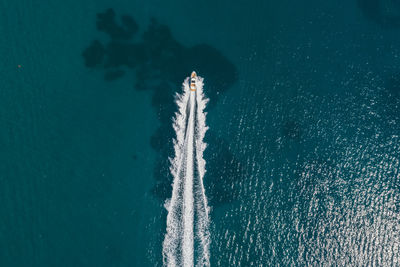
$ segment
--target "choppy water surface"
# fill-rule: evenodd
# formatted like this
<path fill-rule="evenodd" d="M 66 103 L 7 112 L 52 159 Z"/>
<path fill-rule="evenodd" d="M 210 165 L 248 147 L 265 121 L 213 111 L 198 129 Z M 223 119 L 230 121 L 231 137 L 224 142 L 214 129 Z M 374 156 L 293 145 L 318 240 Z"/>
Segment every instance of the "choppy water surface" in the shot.
<path fill-rule="evenodd" d="M 346 93 L 342 96 L 321 97 L 304 92 L 288 100 L 283 95 L 280 106 L 262 91 L 249 93 L 264 100 L 257 105 L 250 105 L 246 97 L 242 95 L 244 103 L 238 106 L 237 120 L 248 127 L 237 127 L 238 135 L 232 147 L 240 156 L 244 166 L 245 179 L 238 181 L 235 185 L 238 197 L 230 209 L 213 214 L 218 217 L 215 224 L 213 250 L 216 263 L 223 265 L 243 264 L 247 266 L 308 265 L 377 265 L 390 266 L 399 261 L 400 228 L 399 201 L 399 155 L 398 116 L 390 107 L 398 108 L 398 100 L 389 104 L 384 90 L 371 81 L 374 77 L 365 77 L 366 86 L 360 85 L 356 93 Z M 284 113 L 276 113 L 280 108 Z"/>

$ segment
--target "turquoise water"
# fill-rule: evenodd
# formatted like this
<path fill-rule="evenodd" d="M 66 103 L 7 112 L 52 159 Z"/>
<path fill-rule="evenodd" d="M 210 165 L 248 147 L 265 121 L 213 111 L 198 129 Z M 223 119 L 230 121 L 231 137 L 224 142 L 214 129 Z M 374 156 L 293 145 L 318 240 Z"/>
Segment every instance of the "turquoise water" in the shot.
<path fill-rule="evenodd" d="M 0 266 L 160 266 L 162 262 L 162 246 L 166 225 L 164 202 L 172 194 L 168 158 L 173 155 L 171 118 L 175 109 L 173 94 L 180 90 L 182 81 L 194 68 L 205 80 L 205 91 L 210 100 L 206 122 L 210 128 L 205 138 L 209 145 L 205 152 L 207 171 L 204 180 L 211 210 L 211 266 L 395 265 L 399 261 L 400 227 L 399 157 L 400 53 L 400 2 L 392 0 L 310 1 L 306 4 L 292 1 L 255 1 L 245 4 L 238 1 L 47 1 L 8 1 L 0 0 L 0 53 L 1 57 L 0 124 Z"/>

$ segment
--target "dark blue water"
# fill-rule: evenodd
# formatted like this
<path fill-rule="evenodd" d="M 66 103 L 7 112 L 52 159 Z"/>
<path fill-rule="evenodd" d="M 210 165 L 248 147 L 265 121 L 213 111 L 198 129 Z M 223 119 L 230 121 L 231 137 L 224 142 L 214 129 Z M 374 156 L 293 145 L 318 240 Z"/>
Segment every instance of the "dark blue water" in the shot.
<path fill-rule="evenodd" d="M 194 69 L 205 79 L 205 91 L 210 100 L 206 122 L 210 128 L 205 138 L 209 145 L 205 152 L 207 171 L 204 180 L 211 211 L 211 266 L 367 266 L 394 266 L 399 263 L 400 247 L 400 2 L 395 0 L 301 1 L 175 1 L 12 1 L 0 0 L 0 13 L 0 266 L 162 266 L 162 246 L 166 225 L 164 202 L 172 194 L 168 157 L 173 156 L 171 119 L 176 109 L 172 96 L 180 89 L 183 80 Z"/>

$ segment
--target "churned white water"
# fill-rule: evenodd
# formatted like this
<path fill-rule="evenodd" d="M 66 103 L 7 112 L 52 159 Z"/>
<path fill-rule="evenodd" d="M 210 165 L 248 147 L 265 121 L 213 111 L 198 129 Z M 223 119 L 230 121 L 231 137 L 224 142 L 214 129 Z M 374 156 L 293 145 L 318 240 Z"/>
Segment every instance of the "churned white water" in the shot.
<path fill-rule="evenodd" d="M 176 101 L 178 110 L 173 120 L 173 126 L 176 133 L 176 138 L 174 141 L 175 156 L 170 159 L 171 163 L 171 172 L 173 176 L 172 195 L 170 199 L 166 201 L 165 206 L 168 210 L 167 221 L 167 227 L 163 245 L 163 261 L 166 266 L 210 266 L 209 243 L 209 209 L 206 195 L 203 183 L 203 178 L 206 171 L 203 153 L 206 146 L 203 140 L 205 133 L 208 128 L 205 123 L 206 115 L 204 111 L 208 100 L 203 93 L 203 79 L 197 76 L 196 83 L 197 91 L 190 91 L 188 77 L 183 84 L 183 93 L 177 94 Z"/>

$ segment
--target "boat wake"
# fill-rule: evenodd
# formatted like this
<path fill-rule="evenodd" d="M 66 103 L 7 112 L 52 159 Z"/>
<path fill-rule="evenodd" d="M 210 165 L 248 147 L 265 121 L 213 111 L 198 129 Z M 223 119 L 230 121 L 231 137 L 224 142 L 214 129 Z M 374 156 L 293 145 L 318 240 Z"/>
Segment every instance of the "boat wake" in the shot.
<path fill-rule="evenodd" d="M 170 158 L 171 165 L 170 169 L 173 177 L 172 190 L 172 197 L 165 202 L 165 206 L 168 211 L 167 220 L 167 227 L 165 237 L 163 243 L 163 262 L 165 266 L 210 266 L 209 243 L 210 245 L 209 222 L 209 209 L 203 183 L 203 178 L 206 170 L 203 155 L 206 145 L 203 140 L 205 133 L 208 128 L 205 123 L 206 115 L 204 110 L 208 101 L 203 92 L 203 79 L 198 77 L 193 71 L 190 84 L 188 77 L 183 84 L 183 93 L 177 94 L 176 99 L 178 110 L 173 120 L 173 127 L 176 133 L 176 139 L 174 139 L 174 146 L 175 154 L 173 158 Z"/>

